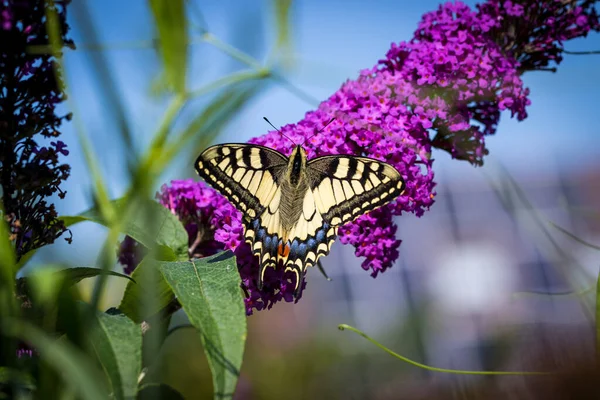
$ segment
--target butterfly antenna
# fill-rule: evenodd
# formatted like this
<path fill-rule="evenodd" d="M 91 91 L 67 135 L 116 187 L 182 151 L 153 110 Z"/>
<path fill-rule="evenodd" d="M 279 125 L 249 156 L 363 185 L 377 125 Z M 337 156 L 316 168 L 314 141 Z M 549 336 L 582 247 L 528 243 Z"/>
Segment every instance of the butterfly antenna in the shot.
<path fill-rule="evenodd" d="M 319 130 L 312 135 L 305 139 L 302 144 L 306 143 L 308 140 L 320 133 L 336 119 L 335 117 L 330 120 Z"/>
<path fill-rule="evenodd" d="M 279 129 L 272 124 L 266 117 L 263 117 L 264 120 L 277 131 L 284 137 L 294 144 L 294 146 L 298 145 L 290 138 L 286 135 Z"/>

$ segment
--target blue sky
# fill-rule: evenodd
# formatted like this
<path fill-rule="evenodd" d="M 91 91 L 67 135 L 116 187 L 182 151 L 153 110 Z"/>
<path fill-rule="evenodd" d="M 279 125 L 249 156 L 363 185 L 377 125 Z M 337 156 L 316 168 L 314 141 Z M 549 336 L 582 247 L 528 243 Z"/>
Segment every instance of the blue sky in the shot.
<path fill-rule="evenodd" d="M 488 139 L 488 146 L 494 158 L 506 164 L 515 173 L 532 173 L 556 166 L 575 171 L 599 166 L 600 144 L 597 95 L 600 91 L 600 55 L 566 56 L 557 73 L 539 72 L 527 74 L 524 79 L 531 92 L 530 117 L 521 123 L 503 116 L 496 136 Z M 295 2 L 292 11 L 294 67 L 286 76 L 292 83 L 317 99 L 326 99 L 347 79 L 354 79 L 361 69 L 373 66 L 385 54 L 391 43 L 410 39 L 422 14 L 438 7 L 439 1 L 402 2 L 380 1 L 367 4 L 360 0 L 323 2 L 313 0 Z M 159 58 L 152 49 L 119 50 L 115 44 L 149 40 L 154 35 L 146 0 L 87 1 L 101 43 L 107 43 L 109 50 L 103 51 L 125 105 L 125 111 L 139 151 L 146 147 L 167 103 L 166 99 L 149 97 L 150 83 L 160 72 Z M 73 38 L 82 51 L 66 51 L 66 74 L 72 97 L 84 126 L 94 145 L 112 196 L 116 198 L 124 192 L 128 183 L 126 165 L 128 154 L 124 151 L 101 90 L 90 70 L 94 62 L 93 53 L 83 49 L 90 41 L 81 31 L 73 3 L 69 16 Z M 193 1 L 201 11 L 209 30 L 221 39 L 263 61 L 272 46 L 275 27 L 269 1 Z M 266 132 L 269 128 L 261 118 L 267 115 L 276 126 L 296 122 L 314 107 L 277 85 L 272 85 L 236 116 L 218 142 L 243 141 Z M 68 191 L 67 199 L 56 204 L 60 214 L 75 214 L 91 207 L 90 182 L 75 132 L 75 123 L 64 125 L 62 140 L 69 144 L 72 175 L 63 187 Z M 217 78 L 242 68 L 241 64 L 204 43 L 191 46 L 188 79 L 190 88 L 199 87 Z M 93 262 L 88 249 L 103 239 L 102 228 L 87 224 L 74 228 L 75 244 L 69 248 L 77 262 Z M 438 152 L 433 155 L 437 160 L 436 173 L 440 180 L 446 175 L 478 173 L 468 165 L 450 160 L 445 153 Z M 570 50 L 600 50 L 600 35 L 594 33 L 585 39 L 569 42 L 566 47 Z M 193 175 L 192 166 L 181 163 L 167 171 L 164 180 Z M 67 249 L 60 239 L 55 250 Z M 50 251 L 46 256 L 51 259 L 58 253 Z"/>

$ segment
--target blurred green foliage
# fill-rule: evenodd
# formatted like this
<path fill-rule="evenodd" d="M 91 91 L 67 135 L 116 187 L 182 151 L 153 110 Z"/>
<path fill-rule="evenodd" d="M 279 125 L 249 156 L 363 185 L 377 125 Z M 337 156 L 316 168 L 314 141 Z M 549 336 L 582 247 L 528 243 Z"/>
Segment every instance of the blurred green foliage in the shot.
<path fill-rule="evenodd" d="M 231 397 L 236 387 L 245 346 L 246 318 L 235 260 L 232 254 L 224 253 L 203 261 L 188 261 L 188 235 L 177 218 L 150 198 L 163 171 L 186 149 L 193 148 L 197 153 L 210 144 L 237 112 L 260 92 L 275 65 L 264 65 L 203 29 L 201 42 L 214 47 L 243 62 L 248 68 L 222 77 L 202 88 L 191 89 L 187 86 L 188 48 L 191 43 L 188 18 L 190 4 L 182 0 L 149 0 L 147 5 L 154 19 L 156 36 L 150 43 L 156 44 L 162 60 L 163 72 L 150 84 L 171 100 L 147 148 L 138 156 L 132 145 L 128 119 L 103 52 L 93 52 L 93 71 L 108 105 L 106 118 L 113 119 L 129 151 L 134 155 L 129 162 L 131 185 L 123 198 L 111 199 L 94 150 L 78 112 L 81 106 L 71 99 L 67 106 L 74 113 L 74 122 L 92 183 L 95 206 L 82 214 L 61 217 L 67 226 L 84 222 L 101 224 L 109 229 L 95 266 L 68 269 L 42 268 L 16 280 L 17 271 L 25 266 L 35 252 L 25 255 L 17 267 L 6 224 L 0 221 L 0 313 L 2 338 L 0 376 L 0 397 L 114 399 L 176 397 L 179 388 L 186 398 Z M 194 376 L 194 388 L 189 391 L 176 382 L 169 382 L 167 371 L 182 363 L 172 364 L 167 355 L 177 346 L 190 362 L 190 349 L 173 340 L 179 331 L 167 334 L 171 314 L 182 308 L 193 326 L 182 331 L 191 335 L 190 346 L 196 341 L 196 359 L 204 373 Z M 115 242 L 127 234 L 146 248 L 145 259 L 130 278 L 115 272 Z M 120 307 L 101 312 L 98 307 L 106 289 L 108 274 L 129 278 Z M 279 38 L 273 52 L 282 52 L 289 44 L 289 24 L 290 2 L 273 3 Z M 50 42 L 47 50 L 57 59 L 56 68 L 69 77 L 62 62 L 63 50 L 54 12 L 50 6 L 46 15 Z M 85 3 L 72 4 L 74 15 L 82 26 L 82 31 L 91 43 L 97 43 L 98 36 Z M 182 110 L 195 99 L 208 95 L 213 97 L 186 125 L 177 124 Z M 76 282 L 96 277 L 89 304 L 83 301 Z M 45 51 L 39 45 L 31 51 Z"/>

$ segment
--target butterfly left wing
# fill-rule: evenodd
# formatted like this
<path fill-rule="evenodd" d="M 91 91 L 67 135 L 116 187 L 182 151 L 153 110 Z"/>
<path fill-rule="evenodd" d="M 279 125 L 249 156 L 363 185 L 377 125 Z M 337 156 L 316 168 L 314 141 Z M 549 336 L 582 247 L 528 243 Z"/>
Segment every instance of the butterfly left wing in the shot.
<path fill-rule="evenodd" d="M 309 187 L 304 197 L 302 206 L 303 210 L 299 220 L 289 234 L 290 240 L 289 253 L 284 262 L 285 269 L 293 271 L 296 275 L 296 291 L 307 268 L 316 264 L 319 258 L 328 254 L 337 234 L 338 227 L 388 203 L 403 192 L 405 185 L 404 180 L 393 166 L 377 160 L 363 157 L 333 155 L 316 158 L 308 161 L 307 168 L 307 176 Z"/>
<path fill-rule="evenodd" d="M 246 224 L 251 223 L 269 204 L 279 188 L 279 183 L 285 170 L 288 160 L 284 155 L 272 149 L 263 146 L 247 144 L 224 144 L 210 147 L 199 156 L 196 162 L 196 170 L 203 179 L 223 195 L 243 214 L 243 218 Z"/>

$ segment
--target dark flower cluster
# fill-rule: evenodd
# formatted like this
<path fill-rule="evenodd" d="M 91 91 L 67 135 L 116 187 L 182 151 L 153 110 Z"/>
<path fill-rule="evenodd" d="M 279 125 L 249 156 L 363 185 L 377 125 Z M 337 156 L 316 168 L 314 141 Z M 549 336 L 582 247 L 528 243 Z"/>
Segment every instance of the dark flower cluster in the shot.
<path fill-rule="evenodd" d="M 9 223 L 18 258 L 31 250 L 53 242 L 66 231 L 64 224 L 59 220 L 53 204 L 48 203 L 48 198 L 56 194 L 62 199 L 66 194 L 58 186 L 70 175 L 70 166 L 60 163 L 60 158 L 69 154 L 65 143 L 56 139 L 60 134 L 58 130 L 63 120 L 69 119 L 70 115 L 57 116 L 55 112 L 56 107 L 65 97 L 61 89 L 60 75 L 55 69 L 53 56 L 39 52 L 40 47 L 48 47 L 49 40 L 45 25 L 47 4 L 44 0 L 1 0 L 0 6 L 0 181 L 5 218 Z M 55 1 L 54 9 L 58 18 L 63 44 L 70 46 L 74 44 L 67 38 L 66 9 L 67 1 Z M 39 145 L 40 140 L 50 144 Z"/>
<path fill-rule="evenodd" d="M 355 154 L 383 160 L 397 168 L 406 181 L 405 193 L 390 204 L 339 228 L 340 242 L 354 246 L 356 255 L 363 258 L 362 267 L 374 277 L 393 265 L 400 252 L 393 218 L 407 211 L 420 217 L 434 203 L 435 187 L 431 153 L 433 148 L 445 150 L 454 158 L 482 166 L 486 152 L 484 137 L 495 132 L 502 111 L 508 111 L 519 120 L 527 118 L 528 92 L 520 77 L 525 70 L 543 70 L 548 64 L 560 62 L 563 41 L 586 35 L 591 29 L 598 29 L 598 17 L 591 2 L 561 1 L 509 1 L 489 0 L 473 10 L 460 2 L 443 4 L 438 10 L 424 15 L 411 41 L 392 45 L 385 58 L 372 68 L 362 71 L 357 79 L 348 81 L 314 111 L 308 112 L 302 121 L 282 127 L 281 131 L 296 143 L 303 143 L 309 158 L 330 154 Z M 239 214 L 221 197 L 202 183 L 188 183 L 188 192 L 201 191 L 203 197 L 210 198 L 214 208 L 208 208 L 202 200 L 186 212 L 198 220 L 210 219 L 204 227 L 215 234 L 207 244 L 235 250 L 240 268 L 248 313 L 270 306 L 277 300 L 293 301 L 287 279 L 281 272 L 273 271 L 266 290 L 259 291 L 255 284 L 258 271 L 257 261 L 250 258 L 248 246 L 242 243 L 242 229 Z M 271 147 L 289 156 L 293 147 L 279 132 L 272 131 L 250 142 Z M 164 187 L 162 193 L 177 194 L 174 183 L 172 188 Z M 198 229 L 193 228 L 189 238 L 193 242 Z M 171 209 L 176 209 L 161 197 L 161 202 Z"/>

